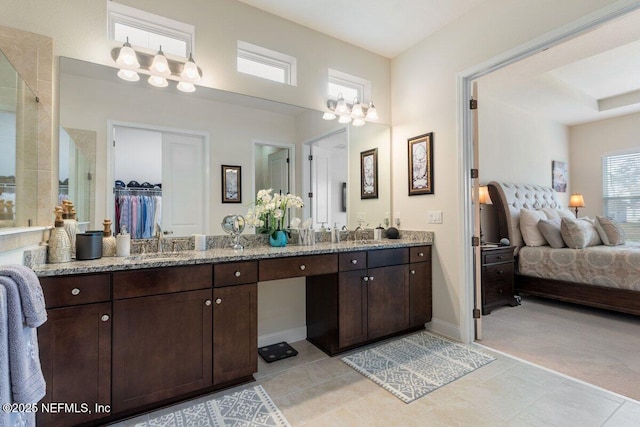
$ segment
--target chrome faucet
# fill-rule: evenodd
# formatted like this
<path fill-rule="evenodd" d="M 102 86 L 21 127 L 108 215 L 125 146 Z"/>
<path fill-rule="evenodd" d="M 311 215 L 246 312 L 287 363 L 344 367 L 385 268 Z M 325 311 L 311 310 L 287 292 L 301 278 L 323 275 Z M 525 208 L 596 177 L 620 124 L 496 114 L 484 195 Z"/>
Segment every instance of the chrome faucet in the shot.
<path fill-rule="evenodd" d="M 163 252 L 162 247 L 162 233 L 163 235 L 162 229 L 159 223 L 155 223 L 155 236 L 157 240 L 157 250 L 158 254 Z"/>

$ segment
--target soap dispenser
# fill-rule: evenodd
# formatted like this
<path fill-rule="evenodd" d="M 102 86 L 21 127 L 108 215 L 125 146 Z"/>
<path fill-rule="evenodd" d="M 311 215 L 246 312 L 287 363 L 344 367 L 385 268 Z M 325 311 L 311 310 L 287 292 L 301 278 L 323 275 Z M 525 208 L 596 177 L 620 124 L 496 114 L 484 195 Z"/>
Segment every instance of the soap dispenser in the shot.
<path fill-rule="evenodd" d="M 48 248 L 48 263 L 59 263 L 71 261 L 71 245 L 69 237 L 65 228 L 65 224 L 63 218 L 63 208 L 57 205 L 54 211 L 56 216 L 54 225 L 55 225 L 50 234 Z"/>
<path fill-rule="evenodd" d="M 76 245 L 76 236 L 79 232 L 78 223 L 75 217 L 75 211 L 73 202 L 67 199 L 62 201 L 62 218 L 65 230 L 69 238 L 71 250 L 71 257 L 75 259 Z"/>

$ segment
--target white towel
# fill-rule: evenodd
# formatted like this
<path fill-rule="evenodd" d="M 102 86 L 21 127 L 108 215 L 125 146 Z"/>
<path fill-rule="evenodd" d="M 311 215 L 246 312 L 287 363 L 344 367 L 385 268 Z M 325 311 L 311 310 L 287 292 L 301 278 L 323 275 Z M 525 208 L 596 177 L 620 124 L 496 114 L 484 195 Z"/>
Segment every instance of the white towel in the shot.
<path fill-rule="evenodd" d="M 0 267 L 0 276 L 10 277 L 18 285 L 23 314 L 25 318 L 25 323 L 30 327 L 35 328 L 43 324 L 47 319 L 44 296 L 39 280 L 35 273 L 27 267 L 20 265 L 4 265 Z"/>
<path fill-rule="evenodd" d="M 12 398 L 12 403 L 36 403 L 44 397 L 46 389 L 45 381 L 41 369 L 36 329 L 26 326 L 23 320 L 23 315 L 18 284 L 12 278 L 0 276 L 0 286 L 5 288 L 7 295 L 7 309 L 8 319 L 7 323 L 9 364 Z"/>

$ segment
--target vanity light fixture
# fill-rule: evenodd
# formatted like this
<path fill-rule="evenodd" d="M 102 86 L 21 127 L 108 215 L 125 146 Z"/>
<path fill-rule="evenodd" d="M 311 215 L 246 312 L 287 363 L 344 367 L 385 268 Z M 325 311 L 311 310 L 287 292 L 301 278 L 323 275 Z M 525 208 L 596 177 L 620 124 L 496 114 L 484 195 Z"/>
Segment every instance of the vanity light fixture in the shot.
<path fill-rule="evenodd" d="M 127 39 L 123 46 L 114 48 L 111 53 L 112 58 L 120 68 L 117 75 L 124 80 L 134 82 L 141 80 L 139 74 L 144 74 L 148 76 L 148 83 L 156 87 L 167 87 L 169 84 L 168 80 L 177 81 L 177 89 L 183 92 L 193 92 L 196 90 L 195 83 L 201 80 L 202 73 L 195 63 L 191 53 L 186 61 L 181 61 L 167 58 L 162 50 L 161 46 L 155 55 L 139 51 L 133 49 Z"/>
<path fill-rule="evenodd" d="M 328 111 L 324 112 L 322 118 L 325 120 L 332 120 L 337 117 L 339 122 L 344 124 L 348 123 L 352 123 L 353 126 L 361 126 L 370 121 L 374 121 L 378 119 L 378 114 L 372 101 L 367 104 L 358 102 L 357 98 L 354 99 L 352 104 L 347 104 L 341 92 L 336 100 L 328 100 L 327 105 Z"/>

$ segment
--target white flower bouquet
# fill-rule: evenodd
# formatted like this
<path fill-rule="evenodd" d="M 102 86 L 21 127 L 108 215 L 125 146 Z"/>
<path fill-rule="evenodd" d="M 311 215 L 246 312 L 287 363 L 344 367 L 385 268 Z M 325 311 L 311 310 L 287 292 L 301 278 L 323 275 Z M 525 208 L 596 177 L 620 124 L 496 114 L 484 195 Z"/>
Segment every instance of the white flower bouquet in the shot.
<path fill-rule="evenodd" d="M 274 237 L 277 231 L 284 231 L 287 226 L 286 217 L 289 208 L 301 208 L 305 205 L 299 196 L 288 194 L 284 195 L 279 193 L 273 194 L 273 189 L 263 189 L 257 192 L 256 200 L 253 207 L 249 209 L 245 219 L 247 225 L 255 227 L 259 233 L 267 233 Z"/>

